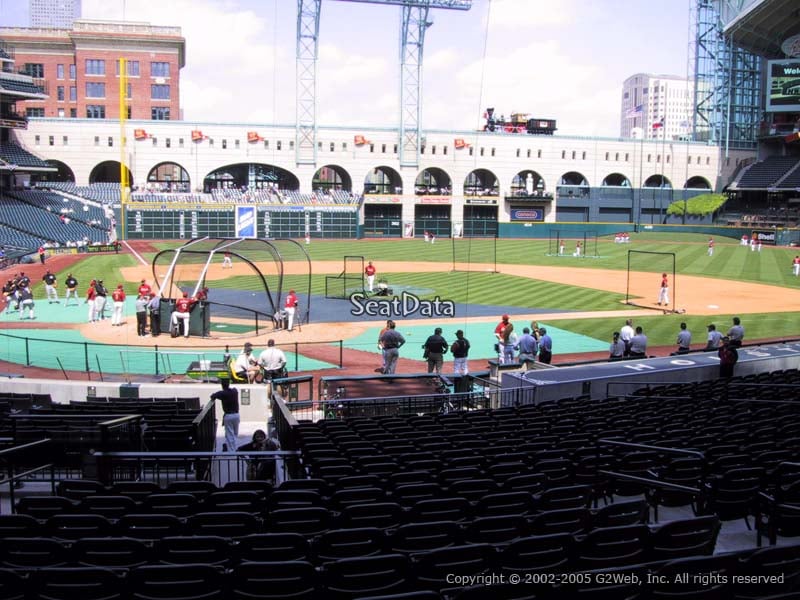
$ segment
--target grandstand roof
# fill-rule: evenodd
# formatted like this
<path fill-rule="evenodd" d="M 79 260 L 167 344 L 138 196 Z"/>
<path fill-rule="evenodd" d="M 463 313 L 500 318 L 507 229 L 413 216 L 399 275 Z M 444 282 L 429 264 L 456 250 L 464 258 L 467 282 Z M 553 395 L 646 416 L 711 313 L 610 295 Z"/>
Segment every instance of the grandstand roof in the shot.
<path fill-rule="evenodd" d="M 780 45 L 789 37 L 800 32 L 800 6 L 796 0 L 762 0 L 753 2 L 734 17 L 725 25 L 724 32 L 726 36 L 732 37 L 734 44 L 752 53 L 770 59 L 785 58 Z"/>

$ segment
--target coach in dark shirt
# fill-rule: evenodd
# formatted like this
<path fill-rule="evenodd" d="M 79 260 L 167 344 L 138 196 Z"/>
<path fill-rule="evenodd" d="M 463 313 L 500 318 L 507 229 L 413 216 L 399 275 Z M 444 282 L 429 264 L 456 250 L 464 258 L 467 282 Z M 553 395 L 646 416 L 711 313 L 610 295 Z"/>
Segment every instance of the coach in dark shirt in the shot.
<path fill-rule="evenodd" d="M 384 350 L 385 362 L 385 374 L 394 374 L 399 356 L 399 348 L 405 343 L 405 339 L 400 333 L 396 331 L 396 325 L 394 321 L 388 321 L 386 330 L 380 337 L 379 342 Z"/>
<path fill-rule="evenodd" d="M 238 397 L 239 399 L 238 389 L 230 387 L 230 380 L 226 378 L 221 378 L 220 383 L 222 389 L 212 394 L 211 399 L 221 401 L 224 414 L 223 417 L 223 424 L 225 432 L 225 446 L 224 451 L 235 452 L 238 446 L 237 436 L 240 422 Z"/>
<path fill-rule="evenodd" d="M 448 348 L 448 344 L 441 334 L 443 329 L 436 327 L 433 335 L 429 336 L 423 346 L 427 360 L 428 373 L 434 372 L 441 373 L 443 361 L 443 354 L 447 352 Z"/>

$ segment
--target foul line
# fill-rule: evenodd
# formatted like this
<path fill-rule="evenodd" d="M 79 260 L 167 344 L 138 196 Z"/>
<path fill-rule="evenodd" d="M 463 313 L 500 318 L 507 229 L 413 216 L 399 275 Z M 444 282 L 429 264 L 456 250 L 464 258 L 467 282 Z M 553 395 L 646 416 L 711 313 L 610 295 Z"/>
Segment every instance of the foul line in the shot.
<path fill-rule="evenodd" d="M 148 266 L 148 264 L 142 256 L 138 253 L 129 245 L 127 241 L 123 241 L 124 244 L 128 249 L 144 266 Z"/>

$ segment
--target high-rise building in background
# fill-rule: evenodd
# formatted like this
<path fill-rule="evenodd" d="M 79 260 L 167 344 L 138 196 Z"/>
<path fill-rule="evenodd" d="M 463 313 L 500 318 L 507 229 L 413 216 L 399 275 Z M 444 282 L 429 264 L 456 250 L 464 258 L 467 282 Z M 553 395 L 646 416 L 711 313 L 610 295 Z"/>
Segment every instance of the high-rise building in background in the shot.
<path fill-rule="evenodd" d="M 74 21 L 81 18 L 81 4 L 82 0 L 29 0 L 29 4 L 30 26 L 40 28 L 54 28 L 71 29 Z"/>
<path fill-rule="evenodd" d="M 641 130 L 644 139 L 683 139 L 691 133 L 694 96 L 694 82 L 684 77 L 638 73 L 626 79 L 623 85 L 621 104 L 621 120 L 620 135 L 624 138 L 631 137 L 636 130 Z"/>

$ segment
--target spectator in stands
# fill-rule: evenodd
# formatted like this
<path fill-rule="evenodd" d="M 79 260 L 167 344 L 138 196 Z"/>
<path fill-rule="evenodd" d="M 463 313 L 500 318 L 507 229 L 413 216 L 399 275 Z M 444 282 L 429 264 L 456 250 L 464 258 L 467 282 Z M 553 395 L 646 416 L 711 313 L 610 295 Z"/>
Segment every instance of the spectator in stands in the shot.
<path fill-rule="evenodd" d="M 403 346 L 406 340 L 400 333 L 396 331 L 396 325 L 394 321 L 390 321 L 389 327 L 379 339 L 384 349 L 386 360 L 385 374 L 394 374 L 396 370 L 396 366 L 399 355 L 399 348 Z"/>
<path fill-rule="evenodd" d="M 683 321 L 680 325 L 680 330 L 678 334 L 676 342 L 678 346 L 677 351 L 672 354 L 677 355 L 686 354 L 690 352 L 691 340 L 691 332 L 687 331 L 687 324 Z"/>
<path fill-rule="evenodd" d="M 729 378 L 733 377 L 734 367 L 738 359 L 738 354 L 737 347 L 732 343 L 733 341 L 728 336 L 722 337 L 722 346 L 718 349 L 718 354 L 720 361 L 720 378 Z"/>
<path fill-rule="evenodd" d="M 538 341 L 531 333 L 530 328 L 526 327 L 523 330 L 523 335 L 518 338 L 517 345 L 519 350 L 519 354 L 517 360 L 521 364 L 528 370 L 532 368 L 536 360 L 536 355 L 538 351 Z"/>
<path fill-rule="evenodd" d="M 550 364 L 552 359 L 552 339 L 547 333 L 547 329 L 543 327 L 539 329 L 539 361 L 545 364 Z"/>
<path fill-rule="evenodd" d="M 635 330 L 635 334 L 631 340 L 631 343 L 629 355 L 632 358 L 646 358 L 647 342 L 647 338 L 641 326 L 637 326 Z"/>
<path fill-rule="evenodd" d="M 273 458 L 260 456 L 247 459 L 247 480 L 268 481 L 274 483 L 274 479 L 276 470 L 276 463 Z M 261 429 L 254 431 L 252 441 L 237 448 L 237 452 L 258 452 L 277 451 L 281 449 L 279 441 L 275 438 L 268 438 L 265 432 Z"/>
<path fill-rule="evenodd" d="M 609 359 L 611 361 L 615 361 L 622 360 L 625 355 L 626 346 L 624 342 L 620 339 L 620 332 L 613 332 L 612 340 L 609 351 L 610 352 Z"/>
<path fill-rule="evenodd" d="M 225 433 L 225 442 L 222 448 L 223 452 L 235 452 L 238 447 L 237 439 L 240 421 L 239 410 L 239 395 L 237 389 L 230 387 L 230 381 L 228 377 L 220 378 L 221 389 L 210 396 L 211 400 L 221 400 L 224 415 L 222 420 Z"/>
<path fill-rule="evenodd" d="M 732 327 L 728 330 L 727 335 L 730 339 L 730 345 L 736 348 L 741 347 L 743 342 L 744 334 L 744 329 L 740 321 L 740 317 L 734 317 Z"/>
<path fill-rule="evenodd" d="M 464 336 L 463 331 L 459 329 L 455 333 L 457 339 L 451 344 L 451 349 L 454 359 L 454 373 L 458 375 L 468 375 L 468 367 L 467 358 L 470 347 L 470 343 Z"/>
<path fill-rule="evenodd" d="M 705 350 L 717 350 L 719 347 L 723 336 L 716 328 L 714 324 L 709 324 L 707 327 L 708 331 L 707 344 Z"/>
<path fill-rule="evenodd" d="M 448 350 L 448 344 L 442 336 L 442 328 L 436 327 L 433 335 L 429 336 L 423 345 L 424 353 L 423 357 L 427 359 L 427 372 L 430 373 L 434 372 L 440 375 L 443 363 L 443 356 Z"/>
<path fill-rule="evenodd" d="M 188 292 L 183 292 L 182 297 L 176 301 L 174 312 L 172 313 L 171 324 L 173 330 L 177 330 L 177 334 L 180 335 L 179 322 L 181 320 L 183 327 L 183 334 L 184 338 L 189 338 L 190 320 L 190 315 L 191 309 L 196 301 L 188 296 Z"/>

